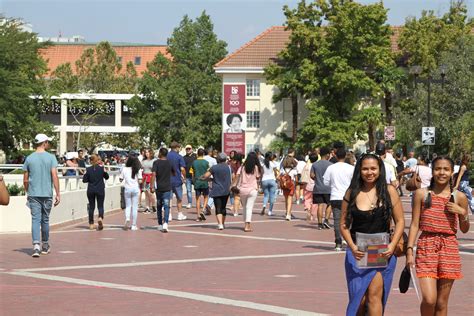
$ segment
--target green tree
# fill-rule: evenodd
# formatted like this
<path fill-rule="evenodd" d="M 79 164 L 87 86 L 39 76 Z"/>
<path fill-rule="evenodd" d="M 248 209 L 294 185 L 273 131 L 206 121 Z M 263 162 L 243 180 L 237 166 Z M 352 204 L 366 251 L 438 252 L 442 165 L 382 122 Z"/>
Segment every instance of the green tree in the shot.
<path fill-rule="evenodd" d="M 135 125 L 139 126 L 141 135 L 149 138 L 153 144 L 158 145 L 163 141 L 167 143 L 176 140 L 197 145 L 211 145 L 218 148 L 221 143 L 221 97 L 222 83 L 220 78 L 214 72 L 213 66 L 226 55 L 226 43 L 218 39 L 213 30 L 213 25 L 209 16 L 204 12 L 194 21 L 187 16 L 182 19 L 179 26 L 175 28 L 171 36 L 168 40 L 168 53 L 173 56 L 171 60 L 159 53 L 150 64 L 139 85 L 140 98 L 134 98 L 131 103 L 133 113 L 132 120 Z"/>
<path fill-rule="evenodd" d="M 299 143 L 321 146 L 329 144 L 336 140 L 351 142 L 357 139 L 360 134 L 356 115 L 360 109 L 362 96 L 369 100 L 368 104 L 378 103 L 384 92 L 393 92 L 400 73 L 396 67 L 391 50 L 390 40 L 391 30 L 386 23 L 387 11 L 381 3 L 369 5 L 364 5 L 351 1 L 329 0 L 322 0 L 308 4 L 302 0 L 296 9 L 291 10 L 284 6 L 287 29 L 291 31 L 290 40 L 287 47 L 279 56 L 282 62 L 266 69 L 267 78 L 281 90 L 277 97 L 289 97 L 297 93 L 309 101 L 307 105 L 310 112 L 297 138 Z"/>
<path fill-rule="evenodd" d="M 41 78 L 46 71 L 46 63 L 40 56 L 40 50 L 47 47 L 48 43 L 39 43 L 35 34 L 21 30 L 22 21 L 7 19 L 0 17 L 0 130 L 0 149 L 8 152 L 13 149 L 19 141 L 29 142 L 33 140 L 35 134 L 43 132 L 52 134 L 52 125 L 39 120 L 40 109 L 37 105 L 37 100 L 30 97 L 44 94 L 44 83 Z"/>

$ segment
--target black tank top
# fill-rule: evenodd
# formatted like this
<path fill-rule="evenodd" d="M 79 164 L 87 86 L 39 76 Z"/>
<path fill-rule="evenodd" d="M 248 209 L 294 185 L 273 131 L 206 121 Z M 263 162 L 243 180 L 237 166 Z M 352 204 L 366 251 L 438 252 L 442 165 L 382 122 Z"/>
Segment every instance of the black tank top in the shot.
<path fill-rule="evenodd" d="M 378 207 L 370 211 L 361 211 L 354 205 L 351 209 L 352 223 L 350 231 L 353 241 L 356 242 L 356 232 L 369 234 L 386 232 L 389 233 L 389 221 L 384 219 L 384 207 Z"/>

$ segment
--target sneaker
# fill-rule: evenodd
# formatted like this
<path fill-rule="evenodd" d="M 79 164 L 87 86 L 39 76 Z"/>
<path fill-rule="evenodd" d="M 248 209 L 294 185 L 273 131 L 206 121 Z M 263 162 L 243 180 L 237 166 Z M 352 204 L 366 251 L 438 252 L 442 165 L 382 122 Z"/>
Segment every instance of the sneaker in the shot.
<path fill-rule="evenodd" d="M 167 233 L 168 231 L 168 224 L 166 223 L 163 224 L 162 232 Z"/>
<path fill-rule="evenodd" d="M 218 230 L 223 230 L 224 229 L 224 225 L 220 224 L 218 226 Z"/>
<path fill-rule="evenodd" d="M 342 245 L 340 244 L 336 244 L 335 249 L 335 251 L 340 252 L 338 251 L 342 251 Z"/>
<path fill-rule="evenodd" d="M 323 222 L 323 224 L 322 224 L 324 229 L 330 229 L 331 227 L 329 224 L 329 222 L 326 218 Z"/>
<path fill-rule="evenodd" d="M 261 212 L 260 214 L 262 217 L 265 213 L 265 207 L 263 207 Z"/>
<path fill-rule="evenodd" d="M 127 219 L 124 225 L 124 230 L 128 231 L 127 230 L 129 229 L 130 225 L 130 221 L 128 220 Z"/>
<path fill-rule="evenodd" d="M 179 212 L 178 215 L 178 221 L 182 221 L 187 219 L 187 215 L 186 217 L 182 212 Z"/>
<path fill-rule="evenodd" d="M 136 225 L 132 225 L 131 228 L 132 231 L 137 231 L 138 229 Z"/>
<path fill-rule="evenodd" d="M 286 219 L 287 221 L 291 221 L 291 216 L 290 215 L 286 215 Z"/>
<path fill-rule="evenodd" d="M 103 230 L 103 222 L 104 221 L 100 220 L 98 222 L 98 229 L 99 231 Z"/>
<path fill-rule="evenodd" d="M 147 207 L 143 213 L 145 214 L 149 214 L 150 213 L 150 209 Z"/>
<path fill-rule="evenodd" d="M 171 212 L 169 214 L 168 221 L 171 222 L 173 220 Z"/>
<path fill-rule="evenodd" d="M 292 213 L 291 215 L 291 219 L 296 219 L 296 218 Z"/>
<path fill-rule="evenodd" d="M 323 230 L 324 228 L 323 224 L 318 224 L 318 230 Z"/>
<path fill-rule="evenodd" d="M 270 211 L 266 214 L 268 214 L 268 216 L 273 216 L 273 215 L 272 211 Z"/>
<path fill-rule="evenodd" d="M 211 210 L 211 208 L 207 205 L 205 209 L 205 215 L 212 215 Z"/>
<path fill-rule="evenodd" d="M 198 218 L 202 221 L 205 221 L 206 219 L 205 215 L 203 214 L 205 213 L 200 213 L 200 218 Z"/>
<path fill-rule="evenodd" d="M 344 240 L 343 239 L 342 244 L 343 246 L 347 246 L 347 242 Z"/>
<path fill-rule="evenodd" d="M 159 231 L 162 231 L 163 229 L 163 225 L 159 225 L 158 228 Z"/>
<path fill-rule="evenodd" d="M 153 206 L 152 209 L 152 213 L 157 213 L 157 210 L 155 206 Z"/>
<path fill-rule="evenodd" d="M 45 255 L 50 253 L 51 246 L 50 248 L 49 244 L 43 244 L 41 252 L 41 254 L 45 254 Z"/>
<path fill-rule="evenodd" d="M 300 199 L 297 199 L 296 202 L 297 206 L 298 205 L 301 203 Z"/>
<path fill-rule="evenodd" d="M 191 203 L 188 203 L 186 206 L 187 209 L 191 209 L 192 206 Z"/>
<path fill-rule="evenodd" d="M 240 214 L 237 213 L 234 213 L 233 216 L 236 217 Z"/>
<path fill-rule="evenodd" d="M 39 243 L 38 245 L 37 243 L 34 247 L 33 251 L 32 256 L 33 257 L 35 258 L 40 257 L 41 251 Z"/>

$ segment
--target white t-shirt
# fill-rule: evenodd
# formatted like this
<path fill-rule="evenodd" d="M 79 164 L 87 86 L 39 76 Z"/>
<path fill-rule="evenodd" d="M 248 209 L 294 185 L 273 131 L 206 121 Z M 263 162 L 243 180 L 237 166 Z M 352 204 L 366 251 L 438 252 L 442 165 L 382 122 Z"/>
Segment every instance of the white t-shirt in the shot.
<path fill-rule="evenodd" d="M 343 200 L 345 194 L 350 185 L 353 176 L 354 170 L 354 166 L 344 162 L 338 162 L 329 166 L 325 172 L 323 178 L 324 184 L 331 187 L 331 193 L 330 200 Z"/>
<path fill-rule="evenodd" d="M 270 168 L 267 168 L 264 163 L 263 166 L 263 170 L 262 181 L 269 180 L 275 180 L 274 170 L 275 168 L 278 169 L 279 165 L 278 163 L 274 161 L 270 161 L 269 164 Z"/>
<path fill-rule="evenodd" d="M 121 172 L 120 177 L 120 179 L 123 179 L 124 187 L 127 189 L 139 189 L 138 176 L 138 174 L 135 175 L 135 178 L 132 178 L 132 171 L 131 167 L 124 167 Z"/>
<path fill-rule="evenodd" d="M 214 158 L 208 155 L 206 155 L 203 157 L 209 164 L 209 168 L 210 168 L 215 165 L 217 165 L 217 160 Z"/>
<path fill-rule="evenodd" d="M 303 170 L 306 165 L 306 163 L 307 162 L 298 160 L 298 162 L 296 168 L 298 174 L 302 174 Z"/>
<path fill-rule="evenodd" d="M 297 172 L 296 168 L 283 168 L 283 166 L 280 170 L 280 174 L 286 174 L 290 175 L 291 179 L 294 181 L 297 174 Z"/>
<path fill-rule="evenodd" d="M 420 165 L 413 167 L 409 170 L 415 173 L 418 168 L 418 172 L 421 180 L 421 188 L 425 188 L 429 187 L 431 180 L 432 176 L 432 172 L 431 168 L 428 167 L 423 165 Z M 415 174 L 416 173 L 411 174 L 414 176 Z"/>

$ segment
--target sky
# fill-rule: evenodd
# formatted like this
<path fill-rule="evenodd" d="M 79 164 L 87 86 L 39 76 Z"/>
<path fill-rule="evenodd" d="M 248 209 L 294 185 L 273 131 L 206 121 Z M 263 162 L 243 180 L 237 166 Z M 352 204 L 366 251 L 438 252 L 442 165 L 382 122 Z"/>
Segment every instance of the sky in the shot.
<path fill-rule="evenodd" d="M 234 51 L 271 26 L 283 24 L 285 20 L 282 9 L 285 4 L 294 8 L 299 1 L 295 0 L 135 0 L 20 0 L 0 0 L 0 14 L 9 18 L 19 18 L 32 25 L 33 31 L 44 37 L 54 37 L 61 33 L 64 38 L 79 35 L 84 36 L 87 42 L 99 42 L 105 40 L 112 42 L 126 42 L 165 45 L 174 28 L 178 26 L 184 15 L 194 19 L 205 10 L 211 17 L 218 38 L 227 42 L 229 53 Z M 422 10 L 433 10 L 438 16 L 448 11 L 450 0 L 383 0 L 385 7 L 389 9 L 387 22 L 392 25 L 402 25 L 408 16 L 420 16 Z M 474 10 L 474 0 L 466 0 L 469 14 L 472 17 Z M 374 3 L 380 0 L 359 0 L 360 3 Z"/>

